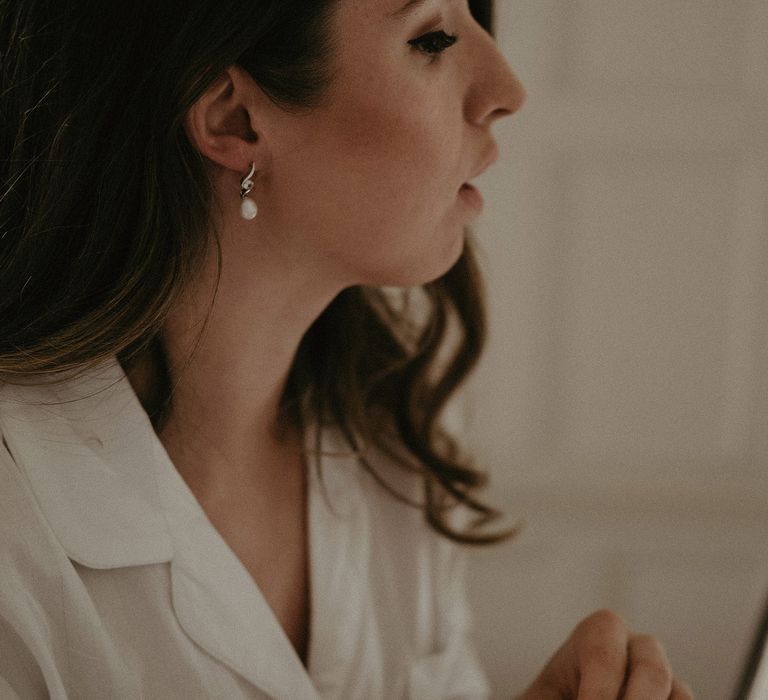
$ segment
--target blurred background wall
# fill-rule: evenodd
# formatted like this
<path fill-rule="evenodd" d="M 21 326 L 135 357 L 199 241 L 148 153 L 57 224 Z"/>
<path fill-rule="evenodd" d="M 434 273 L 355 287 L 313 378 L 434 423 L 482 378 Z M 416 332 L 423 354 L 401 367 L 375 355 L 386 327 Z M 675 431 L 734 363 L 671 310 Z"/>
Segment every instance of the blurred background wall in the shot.
<path fill-rule="evenodd" d="M 508 523 L 524 517 L 527 529 L 510 544 L 473 553 L 470 595 L 476 612 L 479 648 L 501 699 L 525 688 L 580 619 L 600 606 L 622 614 L 633 630 L 654 633 L 665 645 L 678 675 L 692 685 L 699 700 L 725 700 L 733 690 L 768 588 L 768 4 L 758 0 L 498 0 L 498 43 L 529 91 L 524 110 L 494 127 L 503 156 L 478 183 L 486 198 L 486 211 L 476 225 L 491 303 L 491 338 L 486 358 L 464 394 L 460 417 L 477 461 L 491 472 L 492 486 L 485 495 L 509 514 Z"/>

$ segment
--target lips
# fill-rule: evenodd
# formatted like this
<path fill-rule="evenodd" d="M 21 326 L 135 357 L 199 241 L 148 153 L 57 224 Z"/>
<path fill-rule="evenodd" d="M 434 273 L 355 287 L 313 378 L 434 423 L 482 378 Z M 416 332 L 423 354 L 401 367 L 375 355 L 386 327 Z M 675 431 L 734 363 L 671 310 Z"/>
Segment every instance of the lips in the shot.
<path fill-rule="evenodd" d="M 481 175 L 492 165 L 498 160 L 499 154 L 499 150 L 497 145 L 494 142 L 485 153 L 478 165 L 466 182 L 461 186 L 463 187 L 468 184 L 470 180 L 472 180 Z"/>
<path fill-rule="evenodd" d="M 484 202 L 482 195 L 476 188 L 468 184 L 463 184 L 459 191 L 459 198 L 468 205 L 479 213 L 483 210 Z"/>

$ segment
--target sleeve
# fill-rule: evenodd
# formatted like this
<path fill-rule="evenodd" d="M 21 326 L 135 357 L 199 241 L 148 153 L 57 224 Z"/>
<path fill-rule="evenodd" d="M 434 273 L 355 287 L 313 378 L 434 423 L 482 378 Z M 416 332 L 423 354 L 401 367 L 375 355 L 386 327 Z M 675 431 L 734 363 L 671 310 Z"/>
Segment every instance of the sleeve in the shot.
<path fill-rule="evenodd" d="M 469 554 L 468 549 L 439 536 L 435 543 L 435 600 L 437 631 L 437 651 L 416 661 L 410 669 L 409 682 L 409 697 L 421 700 L 489 700 L 491 693 L 489 681 L 479 659 L 474 640 L 474 617 L 468 603 L 466 587 Z"/>

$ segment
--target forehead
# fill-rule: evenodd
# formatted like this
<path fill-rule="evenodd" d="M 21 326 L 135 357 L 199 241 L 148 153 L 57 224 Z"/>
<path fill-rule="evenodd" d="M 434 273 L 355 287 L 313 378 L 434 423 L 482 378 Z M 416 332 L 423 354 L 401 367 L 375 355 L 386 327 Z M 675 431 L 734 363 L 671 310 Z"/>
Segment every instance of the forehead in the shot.
<path fill-rule="evenodd" d="M 387 10 L 387 16 L 390 20 L 399 22 L 402 21 L 415 12 L 421 7 L 429 3 L 432 0 L 397 0 L 395 7 Z M 390 4 L 392 0 L 389 0 Z"/>
<path fill-rule="evenodd" d="M 351 14 L 365 17 L 370 20 L 387 24 L 401 24 L 420 9 L 426 6 L 439 4 L 439 0 L 350 0 L 342 5 Z"/>
<path fill-rule="evenodd" d="M 383 65 L 395 65 L 393 47 L 397 40 L 403 39 L 406 32 L 415 31 L 415 17 L 425 17 L 426 13 L 446 8 L 452 0 L 337 0 L 333 20 L 332 32 L 335 37 L 337 67 L 342 74 L 349 73 L 370 76 L 371 71 L 381 70 Z"/>

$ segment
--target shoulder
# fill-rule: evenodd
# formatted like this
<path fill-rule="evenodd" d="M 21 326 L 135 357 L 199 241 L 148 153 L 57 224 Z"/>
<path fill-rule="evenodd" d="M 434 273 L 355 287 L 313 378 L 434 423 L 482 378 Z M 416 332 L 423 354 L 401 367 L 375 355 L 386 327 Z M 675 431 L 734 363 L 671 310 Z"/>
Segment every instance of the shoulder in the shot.
<path fill-rule="evenodd" d="M 32 578 L 43 573 L 41 567 L 49 569 L 55 558 L 51 556 L 56 549 L 56 540 L 49 528 L 46 521 L 23 473 L 16 461 L 1 430 L 0 431 L 0 557 L 3 572 L 15 571 L 19 577 L 24 573 L 24 578 Z"/>
<path fill-rule="evenodd" d="M 413 584 L 416 579 L 436 593 L 444 587 L 446 577 L 456 576 L 456 582 L 461 584 L 462 572 L 467 566 L 468 548 L 439 533 L 430 525 L 427 515 L 427 498 L 424 473 L 404 467 L 393 457 L 378 450 L 369 450 L 364 463 L 360 463 L 357 469 L 360 488 L 371 522 L 371 537 L 380 563 L 387 561 L 399 570 L 402 576 Z M 447 521 L 454 530 L 464 530 L 469 524 L 471 515 L 464 507 L 455 507 L 447 513 Z"/>
<path fill-rule="evenodd" d="M 60 575 L 64 567 L 69 561 L 50 528 L 22 472 L 17 465 L 5 439 L 0 431 L 0 569 L 3 573 L 3 585 L 0 594 L 0 611 L 10 605 L 18 612 L 22 600 L 25 606 L 33 605 L 49 597 L 57 598 Z"/>
<path fill-rule="evenodd" d="M 444 551 L 453 549 L 458 545 L 433 529 L 428 522 L 427 513 L 428 496 L 427 487 L 428 473 L 414 462 L 413 458 L 399 458 L 395 449 L 391 453 L 371 447 L 364 454 L 365 459 L 359 462 L 359 479 L 367 500 L 374 511 L 395 530 L 402 535 L 409 534 L 412 542 L 415 535 L 434 548 Z M 452 529 L 461 531 L 467 528 L 471 521 L 471 513 L 464 507 L 458 506 L 444 512 L 447 523 Z"/>
<path fill-rule="evenodd" d="M 64 629 L 63 611 L 61 607 L 62 566 L 67 560 L 49 529 L 4 439 L 0 443 L 0 571 L 3 575 L 0 590 L 0 690 L 10 688 L 21 697 L 45 697 L 47 693 L 42 669 L 49 661 L 49 650 L 57 644 L 52 637 Z"/>

